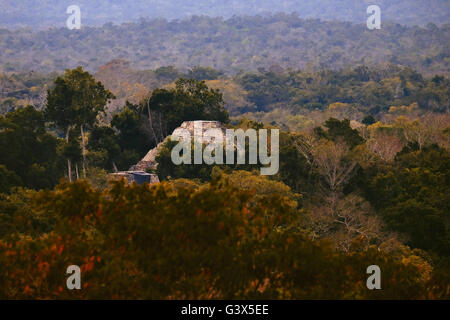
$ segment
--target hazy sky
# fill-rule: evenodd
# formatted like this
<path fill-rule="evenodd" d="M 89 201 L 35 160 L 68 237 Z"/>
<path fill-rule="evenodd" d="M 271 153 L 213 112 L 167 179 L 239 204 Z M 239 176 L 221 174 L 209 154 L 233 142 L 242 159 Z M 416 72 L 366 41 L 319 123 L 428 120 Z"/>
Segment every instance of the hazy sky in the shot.
<path fill-rule="evenodd" d="M 78 5 L 81 9 L 83 25 L 101 25 L 107 22 L 120 23 L 134 21 L 142 17 L 149 18 L 163 17 L 169 19 L 181 18 L 192 15 L 202 15 L 230 17 L 234 15 L 252 15 L 281 12 L 296 12 L 302 17 L 308 17 L 326 19 L 333 19 L 358 23 L 364 23 L 367 17 L 366 10 L 368 5 L 375 4 L 379 5 L 384 19 L 391 20 L 404 24 L 414 24 L 425 25 L 429 22 L 440 24 L 450 22 L 450 0 L 19 0 L 0 0 L 0 26 L 9 28 L 21 26 L 44 27 L 63 27 L 68 16 L 66 12 L 68 5 Z"/>

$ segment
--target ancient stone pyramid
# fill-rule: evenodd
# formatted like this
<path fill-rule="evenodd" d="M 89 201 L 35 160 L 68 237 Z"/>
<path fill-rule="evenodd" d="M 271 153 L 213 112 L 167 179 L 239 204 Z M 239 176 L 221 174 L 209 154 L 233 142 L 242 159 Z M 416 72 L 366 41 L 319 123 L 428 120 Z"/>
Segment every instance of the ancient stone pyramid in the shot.
<path fill-rule="evenodd" d="M 156 158 L 160 152 L 164 144 L 170 137 L 169 135 L 165 140 L 160 143 L 154 148 L 150 150 L 144 158 L 135 165 L 130 168 L 130 171 L 137 171 L 156 170 L 158 163 L 156 162 Z M 195 121 L 186 121 L 182 123 L 180 127 L 176 128 L 172 134 L 174 134 L 177 130 L 182 129 L 186 129 L 190 132 L 191 136 L 195 139 L 199 138 L 194 135 L 194 124 L 201 125 L 203 130 L 201 139 L 203 139 L 203 133 L 207 130 L 212 128 L 216 128 L 221 130 L 225 133 L 225 129 L 219 121 L 213 121 L 197 120 Z"/>

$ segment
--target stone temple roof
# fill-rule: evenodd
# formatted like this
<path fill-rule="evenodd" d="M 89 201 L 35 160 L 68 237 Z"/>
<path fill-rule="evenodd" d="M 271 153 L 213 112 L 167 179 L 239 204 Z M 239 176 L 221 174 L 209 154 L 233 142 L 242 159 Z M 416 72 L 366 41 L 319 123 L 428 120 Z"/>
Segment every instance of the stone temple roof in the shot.
<path fill-rule="evenodd" d="M 135 165 L 130 168 L 130 171 L 145 171 L 149 169 L 152 170 L 156 170 L 158 163 L 156 162 L 156 158 L 160 152 L 163 145 L 170 137 L 166 137 L 164 141 L 160 143 L 154 148 L 150 150 L 144 158 Z M 189 131 L 192 137 L 197 138 L 194 134 L 194 127 L 196 124 L 199 125 L 201 124 L 203 130 L 202 135 L 206 130 L 216 128 L 221 130 L 224 132 L 225 130 L 221 123 L 218 121 L 194 120 L 196 121 L 187 121 L 183 122 L 180 126 L 174 130 L 172 134 L 174 134 L 177 130 L 181 129 L 185 129 Z"/>

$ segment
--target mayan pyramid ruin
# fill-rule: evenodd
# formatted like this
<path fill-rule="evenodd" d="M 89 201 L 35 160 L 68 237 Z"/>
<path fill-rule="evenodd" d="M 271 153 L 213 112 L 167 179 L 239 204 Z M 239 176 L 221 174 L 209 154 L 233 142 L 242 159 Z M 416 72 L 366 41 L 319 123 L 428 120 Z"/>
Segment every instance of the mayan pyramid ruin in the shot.
<path fill-rule="evenodd" d="M 172 134 L 174 134 L 177 130 L 182 129 L 186 129 L 190 132 L 191 136 L 195 139 L 202 139 L 203 143 L 203 135 L 205 131 L 209 129 L 216 128 L 222 130 L 225 134 L 225 129 L 219 121 L 213 121 L 198 120 L 194 121 L 186 121 L 181 124 L 181 126 L 175 129 Z M 158 165 L 156 158 L 165 142 L 171 137 L 169 135 L 165 140 L 160 143 L 154 148 L 150 150 L 144 158 L 135 165 L 130 168 L 130 171 L 146 171 L 148 170 L 155 171 Z M 201 125 L 202 129 L 202 137 L 197 137 L 194 133 L 194 124 Z"/>

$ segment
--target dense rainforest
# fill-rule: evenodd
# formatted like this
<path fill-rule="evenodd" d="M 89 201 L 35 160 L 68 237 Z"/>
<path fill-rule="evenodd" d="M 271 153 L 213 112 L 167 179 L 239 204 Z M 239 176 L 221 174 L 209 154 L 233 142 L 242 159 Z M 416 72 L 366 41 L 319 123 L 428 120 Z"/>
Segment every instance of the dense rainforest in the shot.
<path fill-rule="evenodd" d="M 115 73 L 125 81 L 116 87 L 117 79 L 105 79 L 105 86 L 80 67 L 58 76 L 21 74 L 5 76 L 10 85 L 24 86 L 20 94 L 31 95 L 34 85 L 47 89 L 44 102 L 35 106 L 13 105 L 0 119 L 0 192 L 1 223 L 0 238 L 0 259 L 11 262 L 2 276 L 2 297 L 37 298 L 449 298 L 450 220 L 448 207 L 450 155 L 450 120 L 448 112 L 448 78 L 442 76 L 424 77 L 411 69 L 391 66 L 385 69 L 362 67 L 337 71 L 327 70 L 315 72 L 301 71 L 262 70 L 229 77 L 212 68 L 196 67 L 184 73 L 172 67 L 143 72 L 133 70 L 123 61 L 115 61 L 98 71 L 99 78 Z M 218 120 L 230 128 L 280 128 L 280 169 L 276 177 L 261 177 L 253 165 L 175 166 L 170 159 L 172 141 L 163 142 L 156 172 L 163 182 L 153 187 L 109 183 L 107 174 L 117 167 L 125 171 L 185 120 Z M 57 268 L 77 262 L 86 275 L 85 290 L 77 294 L 63 290 L 64 274 L 58 275 Z M 360 279 L 364 273 L 363 265 L 380 263 L 385 270 L 383 293 L 368 292 Z M 124 90 L 126 81 L 137 81 L 128 87 L 164 84 L 149 91 Z M 152 131 L 149 125 L 150 118 L 159 119 L 161 126 Z M 119 97 L 124 102 L 121 108 L 110 108 Z M 38 259 L 38 268 L 32 268 L 30 259 Z M 146 259 L 150 256 L 158 260 L 157 265 Z M 335 272 L 346 269 L 345 275 Z"/>
<path fill-rule="evenodd" d="M 88 22 L 93 25 L 79 30 L 21 28 L 25 16 L 8 17 L 8 29 L 0 29 L 0 266 L 0 299 L 450 299 L 450 130 L 449 27 L 445 1 L 408 1 L 408 11 L 404 1 L 375 1 L 386 6 L 386 15 L 409 26 L 386 21 L 381 30 L 370 31 L 363 25 L 365 16 L 350 5 L 354 1 L 342 1 L 339 8 L 324 0 L 321 13 L 308 1 L 284 1 L 284 11 L 292 12 L 299 5 L 303 13 L 238 17 L 232 15 L 255 7 L 255 2 L 217 1 L 211 8 L 202 1 L 187 1 L 175 9 L 172 1 L 79 1 L 89 9 Z M 225 129 L 279 130 L 279 171 L 273 176 L 260 176 L 260 164 L 175 165 L 170 157 L 175 143 L 168 137 L 183 121 L 218 120 Z M 137 12 L 155 4 L 171 18 L 228 7 L 224 18 L 196 16 L 184 20 L 146 19 L 131 23 L 98 25 L 113 18 L 98 11 L 106 3 L 122 14 L 120 21 L 135 20 Z M 111 172 L 128 170 L 156 147 L 158 167 L 147 171 L 158 176 L 161 183 L 139 185 L 111 178 Z M 61 2 L 43 1 L 41 20 L 34 14 L 27 23 L 42 28 L 44 17 L 59 19 L 58 12 L 66 10 Z M 81 290 L 68 290 L 66 268 L 71 265 L 79 265 L 82 275 Z M 379 265 L 382 276 L 382 290 L 367 289 L 367 266 Z M 28 0 L 14 6 L 0 0 L 0 16 L 31 6 Z M 411 13 L 414 8 L 431 14 L 423 22 Z M 282 2 L 260 1 L 258 11 L 276 5 Z M 345 13 L 349 22 L 336 21 Z M 332 20 L 302 19 L 306 16 Z"/>
<path fill-rule="evenodd" d="M 208 66 L 233 74 L 240 72 L 268 68 L 276 63 L 285 68 L 303 69 L 309 67 L 332 69 L 336 70 L 357 64 L 372 66 L 384 62 L 408 66 L 428 75 L 449 73 L 448 61 L 449 57 L 450 27 L 447 23 L 441 26 L 431 23 L 421 26 L 406 26 L 390 22 L 383 22 L 383 27 L 375 32 L 368 29 L 364 20 L 359 24 L 336 21 L 325 21 L 317 19 L 301 19 L 295 14 L 278 14 L 269 16 L 233 17 L 228 19 L 199 16 L 183 20 L 146 19 L 136 22 L 119 25 L 108 23 L 101 27 L 86 27 L 73 31 L 64 27 L 52 28 L 39 31 L 28 28 L 14 30 L 0 29 L 0 58 L 2 70 L 6 72 L 36 71 L 51 72 L 82 66 L 90 72 L 95 72 L 101 66 L 114 59 L 120 58 L 129 60 L 136 69 L 154 69 L 171 65 L 180 68 L 188 68 L 198 65 Z"/>
<path fill-rule="evenodd" d="M 367 18 L 366 9 L 369 5 L 379 5 L 383 12 L 383 19 L 407 25 L 425 25 L 431 22 L 439 24 L 448 23 L 450 13 L 447 0 L 357 0 L 248 0 L 244 1 L 232 0 L 186 0 L 182 1 L 172 0 L 98 0 L 94 1 L 86 0 L 79 0 L 75 3 L 81 7 L 83 15 L 83 23 L 92 26 L 98 26 L 111 21 L 118 24 L 137 20 L 142 17 L 174 19 L 178 19 L 195 15 L 218 16 L 225 17 L 267 14 L 271 12 L 296 13 L 303 18 L 318 18 L 326 20 L 334 20 L 347 21 L 355 23 L 364 23 Z M 13 2 L 6 0 L 0 0 L 0 26 L 14 27 L 29 26 L 34 28 L 57 27 L 63 27 L 65 22 L 65 15 L 67 7 L 74 3 L 56 0 L 41 0 L 37 6 L 34 0 L 22 0 L 18 2 Z"/>

